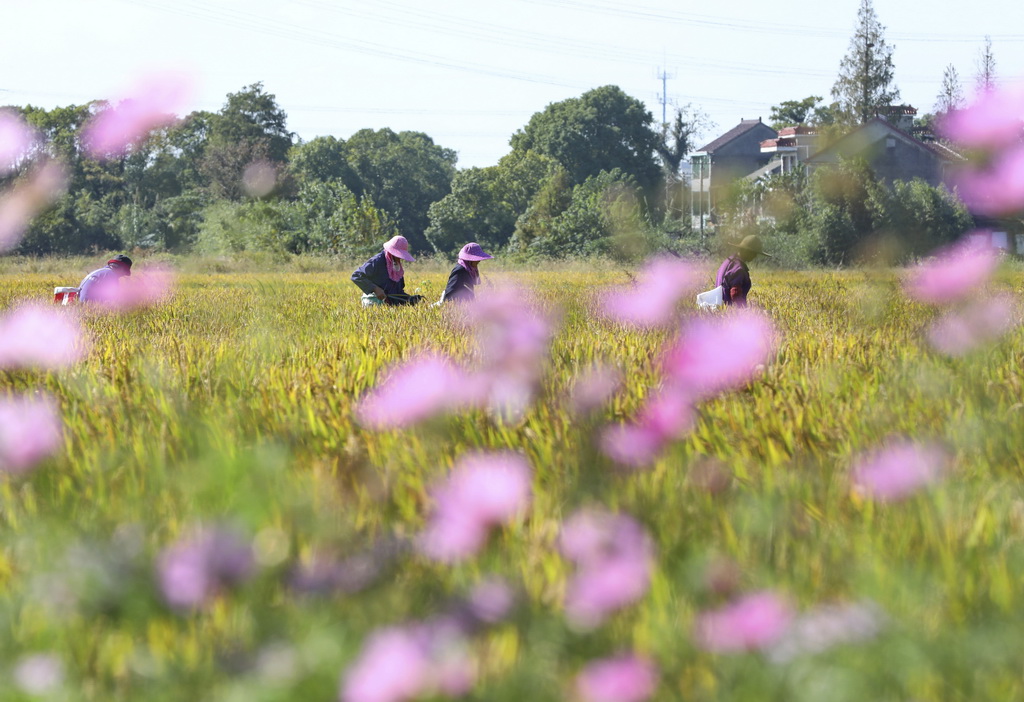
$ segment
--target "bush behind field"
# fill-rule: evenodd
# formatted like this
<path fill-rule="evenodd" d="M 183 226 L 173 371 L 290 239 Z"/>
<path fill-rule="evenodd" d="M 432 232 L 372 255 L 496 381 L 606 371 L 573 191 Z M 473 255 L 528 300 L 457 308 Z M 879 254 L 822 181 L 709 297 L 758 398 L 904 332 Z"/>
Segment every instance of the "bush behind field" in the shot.
<path fill-rule="evenodd" d="M 704 404 L 695 430 L 646 471 L 623 473 L 592 449 L 593 429 L 630 418 L 657 384 L 655 360 L 666 333 L 627 330 L 594 318 L 590 304 L 598 287 L 627 280 L 614 265 L 588 262 L 554 270 L 517 271 L 486 263 L 485 280 L 513 280 L 534 286 L 546 308 L 562 310 L 540 401 L 519 423 L 507 424 L 478 411 L 405 432 L 370 432 L 353 423 L 352 404 L 393 363 L 423 348 L 471 359 L 467 334 L 440 309 L 362 309 L 347 274 L 353 264 L 330 259 L 241 257 L 223 265 L 250 267 L 208 273 L 219 263 L 167 258 L 185 273 L 170 304 L 116 318 L 80 310 L 94 341 L 87 361 L 58 373 L 0 372 L 3 392 L 53 392 L 66 422 L 65 451 L 27 478 L 0 484 L 1 675 L 26 653 L 54 652 L 67 670 L 59 696 L 65 700 L 336 699 L 339 677 L 373 628 L 431 616 L 488 574 L 502 575 L 520 587 L 523 604 L 515 618 L 485 634 L 476 649 L 482 678 L 472 700 L 562 700 L 585 661 L 633 648 L 654 657 L 662 672 L 656 700 L 1002 700 L 1023 698 L 1018 652 L 1024 644 L 1024 497 L 1020 483 L 1024 436 L 1019 430 L 1022 333 L 964 359 L 942 358 L 924 347 L 919 332 L 935 313 L 904 298 L 892 272 L 757 272 L 752 298 L 770 314 L 784 335 L 776 361 L 749 387 Z M 291 566 L 319 554 L 352 555 L 380 536 L 416 534 L 429 507 L 429 487 L 473 447 L 523 451 L 534 467 L 535 502 L 525 522 L 501 531 L 480 557 L 457 567 L 442 567 L 411 555 L 364 594 L 301 598 L 282 584 Z M 878 639 L 774 665 L 759 655 L 713 656 L 695 649 L 691 633 L 695 612 L 725 601 L 705 578 L 709 564 L 725 559 L 737 564 L 737 590 L 779 589 L 803 609 L 830 602 L 873 601 L 886 613 L 887 629 Z M 559 522 L 578 506 L 597 504 L 634 514 L 653 535 L 660 558 L 646 599 L 590 634 L 568 629 L 559 607 L 569 569 L 555 547 Z M 183 615 L 164 609 L 154 591 L 151 564 L 159 550 L 196 524 L 231 522 L 253 537 L 264 570 L 255 581 L 197 614 Z M 854 456 L 898 434 L 935 439 L 951 447 L 956 463 L 947 481 L 929 493 L 896 505 L 875 505 L 851 494 L 848 471 Z M 0 308 L 39 298 L 95 258 L 26 262 L 0 258 Z M 573 416 L 565 401 L 576 373 L 601 359 L 623 370 L 627 387 L 594 419 Z M 436 298 L 443 286 L 449 261 L 410 268 L 411 285 Z M 1012 269 L 991 286 L 1021 295 L 1024 276 Z M 725 471 L 726 483 L 710 490 L 707 470 Z M 25 699 L 15 688 L 3 685 L 0 700 Z M 313 260 L 327 269 L 302 271 Z"/>

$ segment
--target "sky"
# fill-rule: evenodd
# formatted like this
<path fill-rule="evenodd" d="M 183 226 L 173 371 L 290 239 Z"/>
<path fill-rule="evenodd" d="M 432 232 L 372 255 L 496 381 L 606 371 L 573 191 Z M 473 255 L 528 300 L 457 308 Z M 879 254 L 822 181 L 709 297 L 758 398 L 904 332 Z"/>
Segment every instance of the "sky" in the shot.
<path fill-rule="evenodd" d="M 703 133 L 702 144 L 747 118 L 768 118 L 772 105 L 813 95 L 828 97 L 855 28 L 860 0 L 784 4 L 735 0 L 695 3 L 676 0 L 405 0 L 0 0 L 0 105 L 33 105 L 45 108 L 125 97 L 151 76 L 173 70 L 191 75 L 192 93 L 180 111 L 219 110 L 229 94 L 259 81 L 287 113 L 289 128 L 305 141 L 328 134 L 343 139 L 363 128 L 425 132 L 440 145 L 457 151 L 459 168 L 491 166 L 509 151 L 509 137 L 548 105 L 611 83 L 645 103 L 659 124 L 665 98 L 669 120 L 676 106 L 690 105 L 706 114 L 713 126 Z M 875 10 L 891 45 L 901 99 L 923 113 L 933 111 L 945 67 L 953 64 L 970 94 L 985 36 L 991 36 L 997 79 L 1005 84 L 1024 76 L 1024 2 L 933 0 L 923 6 L 903 0 L 874 0 Z"/>

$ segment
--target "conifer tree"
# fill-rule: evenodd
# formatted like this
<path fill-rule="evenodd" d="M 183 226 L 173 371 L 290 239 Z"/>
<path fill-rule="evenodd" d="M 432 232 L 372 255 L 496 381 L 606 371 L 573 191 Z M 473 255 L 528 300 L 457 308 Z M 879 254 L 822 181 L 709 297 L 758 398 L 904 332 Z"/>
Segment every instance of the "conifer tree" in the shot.
<path fill-rule="evenodd" d="M 847 53 L 841 62 L 839 75 L 830 93 L 838 104 L 841 120 L 850 125 L 869 121 L 880 110 L 893 104 L 899 100 L 900 94 L 894 83 L 893 46 L 885 41 L 884 30 L 875 13 L 871 0 L 862 0 L 858 13 L 858 22 Z"/>

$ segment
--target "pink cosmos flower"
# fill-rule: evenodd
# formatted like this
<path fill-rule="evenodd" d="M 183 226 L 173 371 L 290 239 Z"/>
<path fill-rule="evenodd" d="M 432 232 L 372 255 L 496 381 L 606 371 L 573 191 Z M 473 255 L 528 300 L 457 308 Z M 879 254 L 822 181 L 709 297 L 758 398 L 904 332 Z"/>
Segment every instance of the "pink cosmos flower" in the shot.
<path fill-rule="evenodd" d="M 203 606 L 224 588 L 242 583 L 250 577 L 255 567 L 251 545 L 234 531 L 223 529 L 210 529 L 201 532 L 196 536 L 182 539 L 167 549 L 160 555 L 157 565 L 158 584 L 165 601 L 173 608 L 182 610 L 195 609 Z"/>
<path fill-rule="evenodd" d="M 54 370 L 70 366 L 83 358 L 87 347 L 81 327 L 76 318 L 66 314 L 66 310 L 59 310 L 32 304 L 26 304 L 15 309 L 0 319 L 0 368 L 35 368 L 45 370 Z"/>
<path fill-rule="evenodd" d="M 50 161 L 32 172 L 25 180 L 18 183 L 12 190 L 0 195 L 0 253 L 14 249 L 19 243 L 33 218 L 67 191 L 67 171 L 57 163 Z"/>
<path fill-rule="evenodd" d="M 658 394 L 646 403 L 633 423 L 609 427 L 602 433 L 600 444 L 602 451 L 612 459 L 624 465 L 639 467 L 650 463 L 669 443 L 682 437 L 694 424 L 696 416 L 692 402 L 683 391 L 670 388 Z"/>
<path fill-rule="evenodd" d="M 604 315 L 617 322 L 643 327 L 659 326 L 672 321 L 679 300 L 698 289 L 702 274 L 692 262 L 673 258 L 655 258 L 645 265 L 635 286 L 607 292 L 602 299 L 601 308 Z"/>
<path fill-rule="evenodd" d="M 654 556 L 653 546 L 648 535 L 638 523 L 627 515 L 618 515 L 584 509 L 570 517 L 564 524 L 560 538 L 560 547 L 564 556 L 576 563 L 577 570 L 567 587 L 565 606 L 567 616 L 572 624 L 582 629 L 590 629 L 599 625 L 612 613 L 641 599 L 649 588 Z"/>
<path fill-rule="evenodd" d="M 428 687 L 431 674 L 431 663 L 428 652 L 417 637 L 410 631 L 400 628 L 387 628 L 374 633 L 367 642 L 359 656 L 349 668 L 346 674 L 341 696 L 342 702 L 400 702 L 417 698 Z"/>
<path fill-rule="evenodd" d="M 862 456 L 856 463 L 852 472 L 853 485 L 869 497 L 885 502 L 898 501 L 908 497 L 940 479 L 949 461 L 947 453 L 937 445 L 904 440 Z"/>
<path fill-rule="evenodd" d="M 420 545 L 425 554 L 436 560 L 448 562 L 462 560 L 473 555 L 483 546 L 492 527 L 508 523 L 528 507 L 531 497 L 531 470 L 524 458 L 512 453 L 479 453 L 463 457 L 444 483 L 434 490 L 435 509 L 425 531 L 420 538 Z"/>
<path fill-rule="evenodd" d="M 552 321 L 526 291 L 515 287 L 498 287 L 466 306 L 466 316 L 477 336 L 482 365 L 476 379 L 489 406 L 513 417 L 522 414 L 532 401 L 543 370 L 553 329 Z"/>
<path fill-rule="evenodd" d="M 14 169 L 18 162 L 27 155 L 36 139 L 36 135 L 33 129 L 27 125 L 19 115 L 10 110 L 0 109 L 0 178 Z"/>
<path fill-rule="evenodd" d="M 775 348 L 776 329 L 770 319 L 756 310 L 742 309 L 717 319 L 698 319 L 688 324 L 663 358 L 663 364 L 668 382 L 698 397 L 706 397 L 727 390 L 741 387 L 753 378 L 761 366 L 770 360 Z"/>
<path fill-rule="evenodd" d="M 642 702 L 650 698 L 656 688 L 658 675 L 656 668 L 650 660 L 632 655 L 621 656 L 621 657 L 598 660 L 587 665 L 576 678 L 576 691 L 581 702 Z"/>
<path fill-rule="evenodd" d="M 913 269 L 904 281 L 904 287 L 908 295 L 919 301 L 934 304 L 945 304 L 962 298 L 986 282 L 998 264 L 997 256 L 991 248 L 979 245 L 968 234 L 960 242 L 938 251 L 934 259 Z M 974 234 L 985 235 L 986 231 Z"/>
<path fill-rule="evenodd" d="M 476 620 L 489 624 L 493 624 L 503 620 L 509 613 L 515 603 L 515 595 L 508 583 L 499 578 L 491 578 L 480 583 L 473 587 L 467 599 L 467 604 L 472 615 Z"/>
<path fill-rule="evenodd" d="M 1019 142 L 1022 135 L 1022 115 L 1024 115 L 1024 88 L 1015 87 L 979 93 L 972 104 L 963 109 L 950 111 L 941 121 L 938 126 L 940 131 L 951 140 L 963 146 L 971 148 L 993 149 Z"/>
<path fill-rule="evenodd" d="M 961 356 L 983 345 L 996 341 L 1016 326 L 1016 306 L 1014 301 L 1009 295 L 1002 295 L 983 301 L 978 301 L 957 312 L 950 312 L 935 321 L 928 330 L 927 337 L 931 346 L 942 353 L 953 356 Z"/>
<path fill-rule="evenodd" d="M 994 156 L 992 162 L 985 168 L 967 168 L 958 173 L 955 180 L 958 195 L 973 212 L 996 216 L 1014 213 L 1024 207 L 1024 146 L 1016 146 Z"/>
<path fill-rule="evenodd" d="M 113 297 L 108 303 L 113 309 L 126 310 L 151 307 L 165 301 L 171 294 L 176 281 L 176 274 L 170 269 L 159 267 L 150 267 L 121 280 L 119 285 L 113 288 Z"/>
<path fill-rule="evenodd" d="M 133 90 L 133 95 L 119 102 L 116 106 L 107 108 L 98 113 L 84 130 L 83 140 L 90 155 L 99 158 L 122 154 L 132 145 L 145 137 L 153 130 L 173 123 L 176 118 L 174 112 L 184 106 L 191 88 L 189 79 L 180 74 L 149 75 Z"/>
<path fill-rule="evenodd" d="M 23 474 L 44 459 L 58 452 L 62 442 L 62 424 L 56 404 L 50 397 L 37 398 L 26 396 L 7 398 L 0 396 L 0 473 Z"/>
<path fill-rule="evenodd" d="M 356 416 L 363 425 L 377 430 L 406 427 L 437 415 L 456 410 L 473 402 L 478 395 L 474 381 L 447 358 L 431 354 L 425 354 L 392 368 L 384 380 L 373 390 L 363 397 L 356 408 Z"/>
<path fill-rule="evenodd" d="M 786 663 L 800 656 L 818 654 L 840 645 L 870 640 L 880 633 L 885 623 L 884 615 L 876 605 L 870 602 L 820 606 L 796 618 L 783 637 L 772 646 L 767 655 L 775 663 Z"/>
<path fill-rule="evenodd" d="M 622 386 L 622 375 L 617 369 L 602 365 L 596 365 L 587 369 L 576 378 L 572 392 L 572 403 L 576 412 L 580 414 L 586 414 L 601 408 Z"/>
<path fill-rule="evenodd" d="M 41 697 L 50 695 L 64 683 L 65 674 L 63 662 L 55 655 L 50 653 L 38 653 L 21 657 L 15 665 L 12 672 L 13 681 L 16 687 L 26 694 Z"/>
<path fill-rule="evenodd" d="M 721 609 L 699 615 L 695 627 L 695 635 L 698 645 L 705 650 L 717 653 L 733 653 L 754 650 L 766 650 L 781 638 L 792 621 L 793 613 L 788 603 L 781 597 L 773 592 L 763 591 L 745 597 Z"/>

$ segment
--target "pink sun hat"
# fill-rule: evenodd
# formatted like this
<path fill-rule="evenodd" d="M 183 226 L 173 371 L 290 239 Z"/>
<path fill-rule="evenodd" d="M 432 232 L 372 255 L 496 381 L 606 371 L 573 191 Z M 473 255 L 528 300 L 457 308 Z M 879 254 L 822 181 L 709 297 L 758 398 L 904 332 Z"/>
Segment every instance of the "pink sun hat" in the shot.
<path fill-rule="evenodd" d="M 486 253 L 478 243 L 473 242 L 465 245 L 461 250 L 458 257 L 460 260 L 477 261 L 485 260 L 494 258 L 491 255 Z"/>
<path fill-rule="evenodd" d="M 383 247 L 385 251 L 396 257 L 409 262 L 415 261 L 415 259 L 409 252 L 409 245 L 407 239 L 401 235 L 397 235 L 384 243 Z"/>

